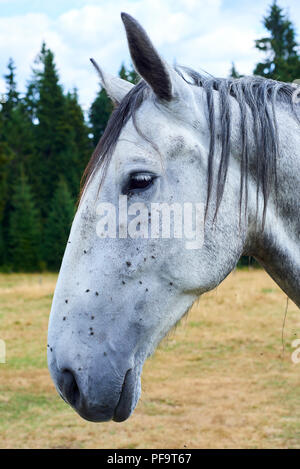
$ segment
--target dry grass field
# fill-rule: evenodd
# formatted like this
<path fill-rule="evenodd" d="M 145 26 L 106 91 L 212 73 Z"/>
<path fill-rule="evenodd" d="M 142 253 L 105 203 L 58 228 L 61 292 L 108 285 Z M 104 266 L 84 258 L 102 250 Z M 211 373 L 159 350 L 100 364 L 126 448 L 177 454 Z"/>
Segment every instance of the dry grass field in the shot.
<path fill-rule="evenodd" d="M 0 364 L 0 448 L 300 448 L 300 365 L 291 361 L 292 341 L 300 336 L 300 314 L 295 305 L 289 302 L 284 333 L 284 350 L 282 344 L 282 328 L 287 298 L 268 276 L 261 270 L 245 270 L 232 273 L 218 289 L 203 296 L 193 307 L 189 314 L 173 332 L 164 340 L 155 354 L 144 366 L 142 397 L 134 414 L 128 421 L 118 424 L 113 422 L 98 424 L 86 422 L 76 415 L 58 396 L 50 379 L 46 365 L 46 341 L 48 317 L 56 276 L 52 274 L 0 274 L 0 338 L 7 342 L 7 364 Z"/>

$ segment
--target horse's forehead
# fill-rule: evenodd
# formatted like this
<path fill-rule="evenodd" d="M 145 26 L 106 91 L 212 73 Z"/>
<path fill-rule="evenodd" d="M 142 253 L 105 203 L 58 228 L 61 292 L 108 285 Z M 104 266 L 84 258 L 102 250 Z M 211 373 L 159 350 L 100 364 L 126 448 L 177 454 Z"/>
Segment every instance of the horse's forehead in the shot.
<path fill-rule="evenodd" d="M 173 134 L 176 133 L 177 128 L 175 120 L 173 117 L 172 113 L 165 109 L 164 106 L 154 102 L 149 99 L 144 102 L 136 112 L 134 120 L 131 118 L 124 127 L 121 133 L 120 138 L 128 136 L 135 137 L 137 142 L 144 142 L 145 140 L 144 136 L 160 145 L 164 145 L 169 134 Z"/>
<path fill-rule="evenodd" d="M 114 163 L 116 167 L 120 167 L 125 163 L 129 161 L 134 164 L 137 163 L 150 162 L 155 165 L 160 162 L 159 155 L 147 140 L 140 139 L 140 136 L 136 136 L 132 134 L 121 136 L 119 140 L 114 153 Z"/>
<path fill-rule="evenodd" d="M 137 159 L 141 160 L 143 157 L 154 162 L 161 161 L 162 154 L 166 158 L 182 151 L 191 144 L 192 137 L 186 126 L 181 124 L 173 117 L 171 113 L 162 111 L 157 106 L 149 104 L 144 104 L 138 111 L 135 124 L 131 118 L 126 124 L 122 130 L 115 149 L 114 155 L 116 163 L 125 161 L 123 159 Z"/>

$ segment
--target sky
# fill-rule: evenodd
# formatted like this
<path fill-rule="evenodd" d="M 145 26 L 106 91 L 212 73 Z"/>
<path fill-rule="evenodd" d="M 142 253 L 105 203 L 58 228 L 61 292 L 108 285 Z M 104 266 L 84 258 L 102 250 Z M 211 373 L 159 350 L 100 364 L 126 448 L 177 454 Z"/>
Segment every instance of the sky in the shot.
<path fill-rule="evenodd" d="M 17 67 L 17 81 L 20 92 L 25 90 L 26 82 L 31 78 L 34 61 L 44 40 L 54 54 L 61 81 L 66 91 L 77 87 L 81 104 L 86 111 L 99 90 L 98 79 L 89 61 L 92 56 L 106 71 L 116 75 L 123 61 L 127 66 L 131 63 L 124 29 L 119 13 L 123 11 L 135 17 L 144 27 L 161 55 L 172 64 L 176 63 L 191 67 L 197 70 L 204 70 L 216 76 L 227 77 L 233 60 L 239 73 L 252 74 L 255 64 L 262 59 L 262 55 L 254 48 L 254 41 L 266 34 L 261 21 L 272 0 L 50 0 L 0 0 L 0 94 L 5 92 L 5 84 L 3 79 L 9 57 L 13 58 Z M 278 0 L 278 4 L 284 8 L 300 34 L 300 0 Z"/>

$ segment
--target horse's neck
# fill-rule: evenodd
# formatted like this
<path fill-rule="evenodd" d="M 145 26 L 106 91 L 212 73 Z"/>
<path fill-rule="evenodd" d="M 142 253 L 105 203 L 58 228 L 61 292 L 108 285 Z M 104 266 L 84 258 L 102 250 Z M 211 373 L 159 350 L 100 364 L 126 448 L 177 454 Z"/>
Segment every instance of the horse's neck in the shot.
<path fill-rule="evenodd" d="M 269 274 L 295 303 L 300 307 L 300 207 L 299 203 L 300 187 L 300 127 L 296 121 L 284 113 L 279 118 L 280 156 L 277 166 L 278 186 L 277 207 L 274 199 L 268 204 L 266 223 L 262 234 L 253 228 L 251 247 L 248 251 L 261 263 Z"/>
<path fill-rule="evenodd" d="M 300 307 L 300 251 L 299 234 L 295 233 L 294 226 L 288 223 L 283 220 L 273 216 L 269 221 L 260 240 L 256 244 L 253 254 L 269 274 L 289 297 Z"/>

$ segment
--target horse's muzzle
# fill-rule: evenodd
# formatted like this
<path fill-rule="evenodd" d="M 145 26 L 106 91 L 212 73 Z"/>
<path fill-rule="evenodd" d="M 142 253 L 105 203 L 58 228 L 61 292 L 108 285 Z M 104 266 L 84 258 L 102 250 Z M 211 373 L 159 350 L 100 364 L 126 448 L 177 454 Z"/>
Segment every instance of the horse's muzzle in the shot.
<path fill-rule="evenodd" d="M 94 380 L 88 379 L 83 379 L 70 368 L 64 368 L 60 371 L 52 361 L 50 368 L 51 374 L 59 394 L 81 417 L 89 421 L 96 422 L 102 422 L 112 420 L 116 422 L 121 422 L 129 418 L 134 408 L 137 401 L 137 397 L 135 391 L 135 373 L 130 369 L 126 372 L 122 381 L 108 378 L 107 374 L 103 375 L 101 382 L 98 377 Z M 91 383 L 90 387 L 85 383 Z"/>

